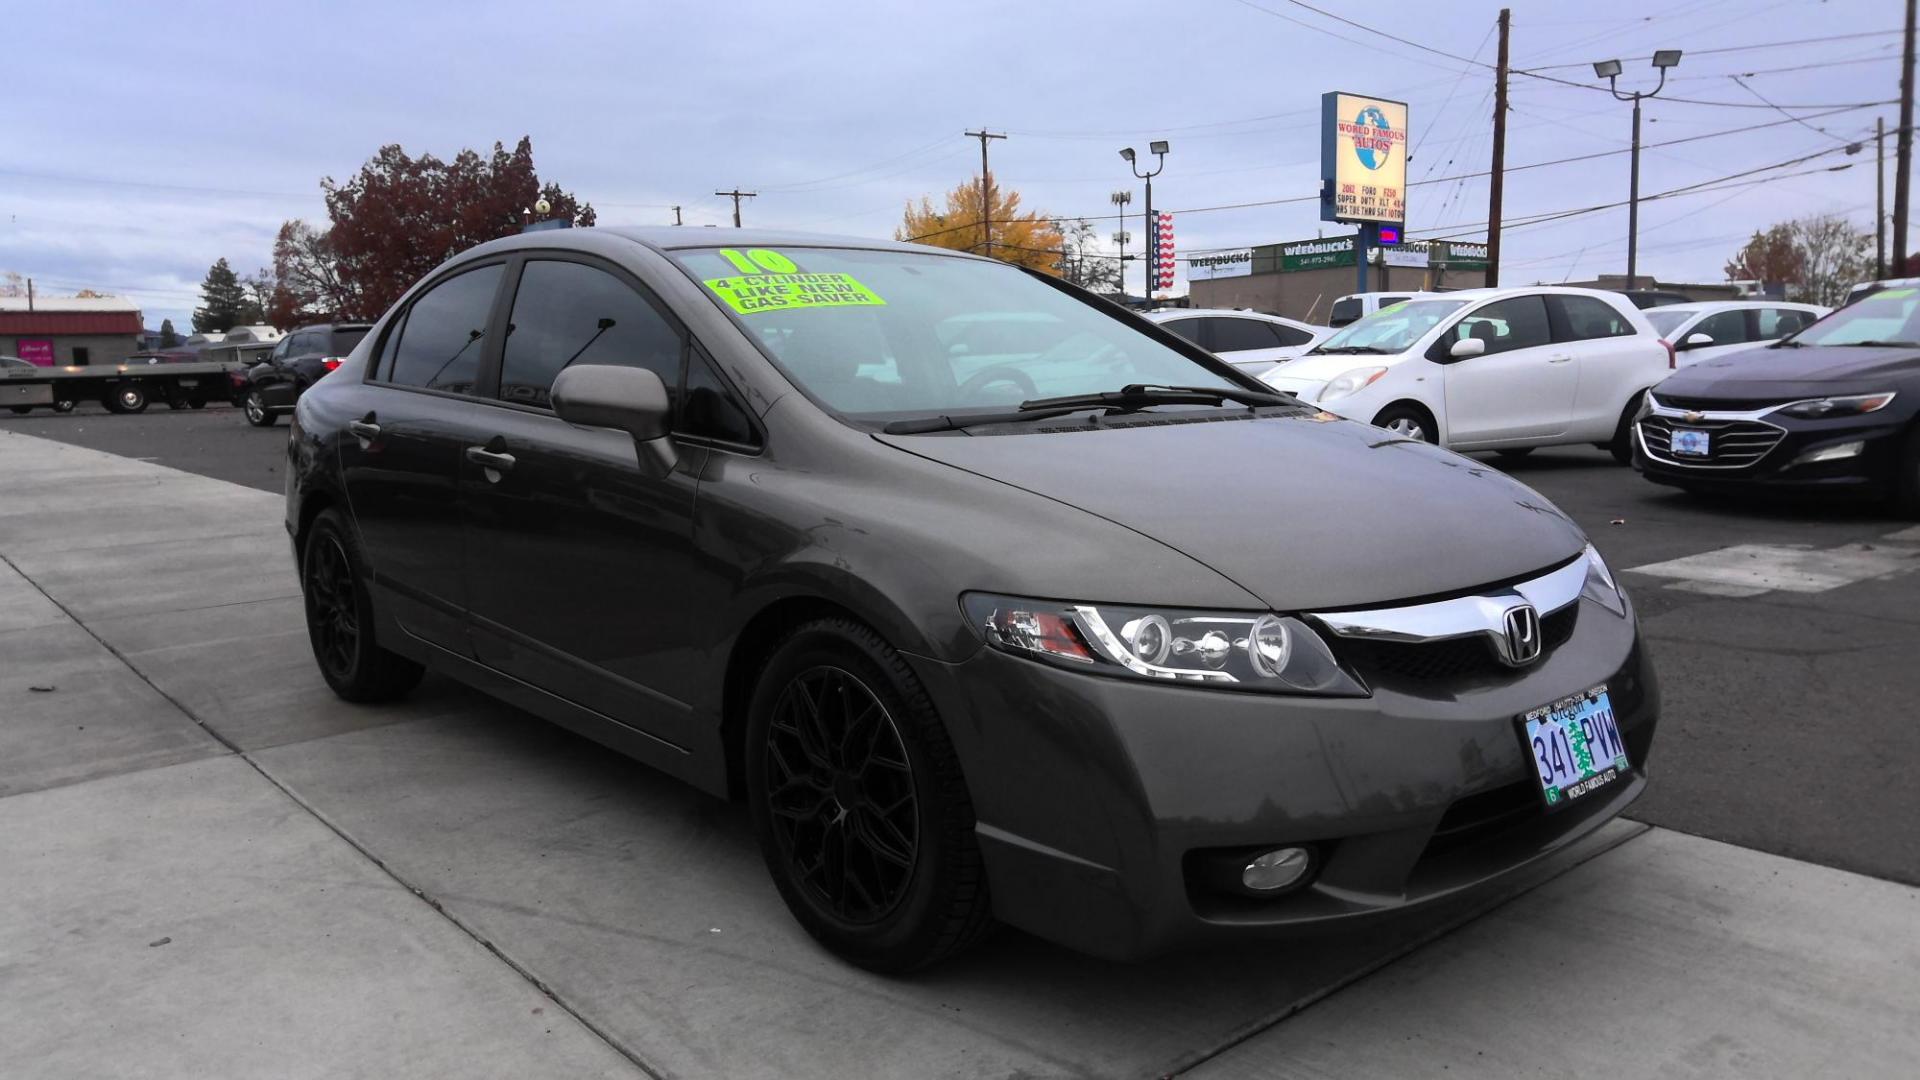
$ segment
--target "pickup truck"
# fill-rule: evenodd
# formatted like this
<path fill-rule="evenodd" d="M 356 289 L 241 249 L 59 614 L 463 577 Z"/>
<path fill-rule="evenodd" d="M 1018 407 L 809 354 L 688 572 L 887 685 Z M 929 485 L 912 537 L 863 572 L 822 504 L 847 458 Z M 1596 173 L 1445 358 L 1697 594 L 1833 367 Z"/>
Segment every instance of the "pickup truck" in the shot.
<path fill-rule="evenodd" d="M 230 400 L 234 393 L 233 373 L 245 370 L 238 362 L 205 360 L 190 354 L 136 354 L 115 365 L 42 367 L 11 357 L 0 357 L 0 405 L 25 414 L 38 407 L 49 407 L 58 412 L 71 412 L 80 401 L 97 400 L 114 413 L 140 413 L 155 399 L 174 407 L 202 408 L 210 400 Z"/>

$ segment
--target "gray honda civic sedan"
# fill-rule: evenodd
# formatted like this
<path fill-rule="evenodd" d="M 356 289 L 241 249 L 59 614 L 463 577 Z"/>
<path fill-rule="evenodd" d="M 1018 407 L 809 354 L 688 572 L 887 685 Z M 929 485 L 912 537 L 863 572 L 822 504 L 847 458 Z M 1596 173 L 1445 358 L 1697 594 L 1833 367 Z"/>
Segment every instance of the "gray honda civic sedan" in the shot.
<path fill-rule="evenodd" d="M 1578 527 L 1540 495 L 1477 461 L 1301 405 L 1152 323 L 1050 277 L 982 257 L 905 244 L 754 231 L 578 229 L 520 235 L 468 250 L 413 286 L 341 365 L 300 398 L 291 439 L 287 513 L 317 665 L 342 698 L 370 702 L 402 696 L 431 667 L 715 794 L 747 802 L 773 882 L 802 927 L 839 956 L 872 970 L 908 971 L 956 953 L 1002 922 L 1103 957 L 1137 957 L 1188 943 L 1303 931 L 1385 916 L 1481 885 L 1590 833 L 1640 795 L 1659 702 L 1630 603 Z"/>

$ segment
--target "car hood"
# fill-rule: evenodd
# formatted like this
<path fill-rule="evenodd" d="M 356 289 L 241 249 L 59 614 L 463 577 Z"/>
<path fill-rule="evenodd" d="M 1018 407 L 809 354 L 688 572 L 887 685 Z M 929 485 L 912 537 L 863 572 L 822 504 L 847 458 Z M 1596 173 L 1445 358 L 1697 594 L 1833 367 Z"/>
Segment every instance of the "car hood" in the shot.
<path fill-rule="evenodd" d="M 1534 573 L 1578 555 L 1586 541 L 1577 526 L 1543 497 L 1481 462 L 1322 413 L 1204 422 L 1147 421 L 1152 425 L 1023 429 L 1018 434 L 874 436 L 884 444 L 1067 504 L 1162 542 L 1230 579 L 1276 610 L 1313 610 L 1374 605 L 1453 593 Z M 986 523 L 980 542 L 1007 544 L 1007 558 L 1019 558 L 1018 522 Z M 1131 588 L 1128 567 L 1115 565 L 1110 595 L 1087 600 L 1125 601 Z"/>
<path fill-rule="evenodd" d="M 1346 372 L 1357 368 L 1393 366 L 1407 359 L 1410 353 L 1393 354 L 1328 354 L 1302 355 L 1287 364 L 1284 374 L 1287 378 L 1308 382 L 1325 383 Z"/>
<path fill-rule="evenodd" d="M 1653 392 L 1687 398 L 1783 399 L 1888 389 L 1890 379 L 1920 376 L 1920 349 L 1909 347 L 1808 347 L 1796 348 L 1757 348 L 1720 355 L 1687 367 L 1658 385 Z"/>

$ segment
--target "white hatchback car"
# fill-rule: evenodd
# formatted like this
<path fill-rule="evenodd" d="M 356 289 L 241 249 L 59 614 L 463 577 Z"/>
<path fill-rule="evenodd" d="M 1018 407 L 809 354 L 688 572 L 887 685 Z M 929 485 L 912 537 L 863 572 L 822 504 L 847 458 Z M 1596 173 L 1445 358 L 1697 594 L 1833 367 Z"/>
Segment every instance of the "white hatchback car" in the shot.
<path fill-rule="evenodd" d="M 1165 309 L 1146 313 L 1146 318 L 1257 377 L 1277 364 L 1293 360 L 1333 334 L 1334 329 L 1249 310 L 1221 309 Z"/>
<path fill-rule="evenodd" d="M 1800 303 L 1744 300 L 1674 304 L 1646 310 L 1645 314 L 1656 330 L 1675 347 L 1682 366 L 1771 342 L 1794 333 L 1829 313 L 1830 308 Z"/>
<path fill-rule="evenodd" d="M 1341 416 L 1367 421 L 1409 437 L 1464 451 L 1493 450 L 1517 456 L 1543 445 L 1590 443 L 1610 450 L 1622 463 L 1630 459 L 1630 423 L 1645 391 L 1671 373 L 1676 355 L 1639 310 L 1620 294 L 1586 289 L 1536 286 L 1467 290 L 1416 299 L 1382 309 L 1340 330 L 1306 355 L 1261 377 L 1266 383 Z"/>

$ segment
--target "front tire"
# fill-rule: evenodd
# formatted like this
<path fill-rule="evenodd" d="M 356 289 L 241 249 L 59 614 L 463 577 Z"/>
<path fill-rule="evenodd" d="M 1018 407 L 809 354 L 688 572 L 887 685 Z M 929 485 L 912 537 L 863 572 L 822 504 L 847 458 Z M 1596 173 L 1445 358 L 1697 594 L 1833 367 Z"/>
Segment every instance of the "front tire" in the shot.
<path fill-rule="evenodd" d="M 114 391 L 107 405 L 113 411 L 124 414 L 136 414 L 144 412 L 149 404 L 149 398 L 145 389 L 137 384 L 123 384 Z"/>
<path fill-rule="evenodd" d="M 1403 437 L 1422 442 L 1437 443 L 1437 433 L 1432 422 L 1422 411 L 1406 405 L 1393 405 L 1384 410 L 1374 418 L 1373 424 Z"/>
<path fill-rule="evenodd" d="M 56 399 L 52 407 L 56 413 L 64 414 L 73 412 L 77 406 L 77 402 L 73 399 L 67 398 Z"/>
<path fill-rule="evenodd" d="M 267 407 L 259 391 L 255 390 L 248 392 L 243 402 L 243 408 L 247 421 L 253 426 L 263 428 L 273 426 L 278 416 Z"/>
<path fill-rule="evenodd" d="M 1631 463 L 1632 455 L 1633 423 L 1643 401 L 1645 390 L 1632 395 L 1621 415 L 1613 438 L 1605 447 L 1618 464 L 1626 465 Z"/>
<path fill-rule="evenodd" d="M 1920 424 L 1916 424 L 1907 434 L 1893 481 L 1891 502 L 1894 510 L 1903 517 L 1920 518 Z"/>
<path fill-rule="evenodd" d="M 911 972 L 955 954 L 981 940 L 993 926 L 971 800 L 950 740 L 923 687 L 899 654 L 869 628 L 847 619 L 827 618 L 804 624 L 776 649 L 760 676 L 751 701 L 744 756 L 748 799 L 764 859 L 783 899 L 804 929 L 833 953 L 862 968 L 887 973 Z"/>
<path fill-rule="evenodd" d="M 374 638 L 371 602 L 365 585 L 364 562 L 352 531 L 338 510 L 327 509 L 313 521 L 301 551 L 301 581 L 311 648 L 324 679 L 338 697 L 356 703 L 373 703 L 401 698 L 416 686 L 424 673 L 420 664 L 380 647 Z"/>

